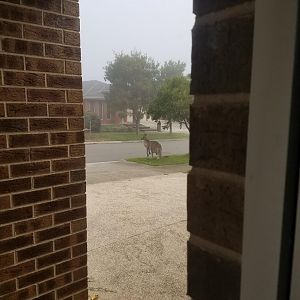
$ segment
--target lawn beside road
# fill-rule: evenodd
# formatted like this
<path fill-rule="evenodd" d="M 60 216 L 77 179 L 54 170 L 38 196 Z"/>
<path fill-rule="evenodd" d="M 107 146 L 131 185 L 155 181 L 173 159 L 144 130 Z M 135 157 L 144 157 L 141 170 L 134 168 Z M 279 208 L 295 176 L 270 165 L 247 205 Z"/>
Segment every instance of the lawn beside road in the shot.
<path fill-rule="evenodd" d="M 132 141 L 141 140 L 141 139 L 144 134 L 143 132 L 138 135 L 137 136 L 135 132 L 103 132 L 99 133 L 87 133 L 85 134 L 85 138 L 86 142 L 95 142 L 116 141 Z M 148 139 L 153 140 L 159 140 L 180 139 L 186 139 L 190 136 L 189 135 L 185 133 L 175 133 L 171 134 L 162 132 L 161 133 L 157 132 L 146 132 Z"/>
<path fill-rule="evenodd" d="M 139 158 L 133 158 L 127 159 L 127 161 L 132 162 L 149 165 L 150 166 L 156 166 L 175 165 L 188 164 L 189 160 L 189 155 L 187 154 L 183 155 L 176 155 L 164 156 L 160 159 L 155 158 L 157 157 Z"/>

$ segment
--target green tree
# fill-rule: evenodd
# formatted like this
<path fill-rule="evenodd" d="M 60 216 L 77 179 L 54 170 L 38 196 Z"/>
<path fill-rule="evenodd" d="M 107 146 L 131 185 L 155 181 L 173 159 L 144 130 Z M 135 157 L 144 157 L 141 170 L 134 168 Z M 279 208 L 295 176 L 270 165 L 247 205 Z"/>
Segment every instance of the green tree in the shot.
<path fill-rule="evenodd" d="M 159 80 L 160 84 L 163 84 L 164 81 L 168 79 L 176 77 L 183 76 L 184 70 L 185 72 L 186 65 L 184 62 L 178 61 L 169 60 L 164 63 L 165 64 L 161 66 L 159 72 L 160 70 Z"/>
<path fill-rule="evenodd" d="M 185 125 L 188 130 L 190 129 L 189 121 L 190 111 L 190 105 L 192 102 L 192 97 L 189 92 L 190 88 L 190 81 L 187 77 L 181 76 L 167 79 L 164 83 L 160 88 L 156 97 L 154 101 L 150 105 L 148 110 L 148 114 L 154 121 L 167 120 L 168 124 L 169 124 L 170 134 L 172 133 L 172 122 L 178 122 Z"/>
<path fill-rule="evenodd" d="M 139 126 L 140 122 L 148 108 L 149 104 L 154 97 L 157 84 L 157 79 L 159 74 L 158 65 L 153 59 L 140 52 L 134 51 L 129 54 L 119 53 L 115 54 L 115 57 L 113 61 L 108 63 L 105 69 L 105 80 L 110 81 L 110 90 L 106 95 L 112 106 L 116 110 L 126 113 L 128 109 L 132 110 L 133 118 L 136 128 L 136 133 L 139 134 Z"/>

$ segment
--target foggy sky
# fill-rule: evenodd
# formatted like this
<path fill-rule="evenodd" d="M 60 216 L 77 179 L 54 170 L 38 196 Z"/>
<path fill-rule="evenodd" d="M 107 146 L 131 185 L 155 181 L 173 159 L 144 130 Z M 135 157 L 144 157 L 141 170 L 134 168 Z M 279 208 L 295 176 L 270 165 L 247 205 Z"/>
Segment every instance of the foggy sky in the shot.
<path fill-rule="evenodd" d="M 113 53 L 122 51 L 128 53 L 132 50 L 140 50 L 144 53 L 146 53 L 160 63 L 170 59 L 184 61 L 187 65 L 187 72 L 190 72 L 191 42 L 191 31 L 194 21 L 194 16 L 192 12 L 192 0 L 81 0 L 81 36 L 83 80 L 90 80 L 95 79 L 103 81 L 104 73 L 103 68 L 107 62 L 112 60 L 114 56 Z"/>

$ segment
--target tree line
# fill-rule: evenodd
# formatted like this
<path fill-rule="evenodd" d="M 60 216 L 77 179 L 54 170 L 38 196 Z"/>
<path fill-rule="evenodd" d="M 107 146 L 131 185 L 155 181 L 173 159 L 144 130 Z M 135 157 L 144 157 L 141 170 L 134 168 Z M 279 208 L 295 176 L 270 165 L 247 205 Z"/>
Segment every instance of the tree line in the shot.
<path fill-rule="evenodd" d="M 146 116 L 158 122 L 162 120 L 166 120 L 171 133 L 172 131 L 172 122 L 178 122 L 189 129 L 189 107 L 192 101 L 192 98 L 189 93 L 189 87 L 190 81 L 189 77 L 184 75 L 186 64 L 180 61 L 174 61 L 170 60 L 161 65 L 149 56 L 138 51 L 133 51 L 129 54 L 121 53 L 116 53 L 114 59 L 105 66 L 105 80 L 109 82 L 110 86 L 110 91 L 104 95 L 114 111 L 118 111 L 120 115 L 124 117 L 130 109 L 134 121 L 137 135 L 139 131 L 140 121 Z"/>

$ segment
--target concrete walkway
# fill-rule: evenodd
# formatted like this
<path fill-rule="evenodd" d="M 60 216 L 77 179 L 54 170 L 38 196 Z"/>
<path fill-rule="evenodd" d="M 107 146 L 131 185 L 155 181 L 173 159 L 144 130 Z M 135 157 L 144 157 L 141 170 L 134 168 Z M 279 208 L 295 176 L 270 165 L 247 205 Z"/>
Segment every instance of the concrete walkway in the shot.
<path fill-rule="evenodd" d="M 89 288 L 91 292 L 99 295 L 99 299 L 118 299 L 122 300 L 131 299 L 186 299 L 186 243 L 188 236 L 186 229 L 186 176 L 187 166 L 181 166 L 182 170 L 173 173 L 170 167 L 164 170 L 146 166 L 124 163 L 114 163 L 116 164 L 88 165 L 88 180 L 93 179 L 94 184 L 88 184 L 87 188 L 88 198 L 88 240 Z M 106 171 L 100 176 L 90 175 L 92 170 L 96 174 L 96 168 L 101 169 L 105 167 Z M 115 177 L 115 181 L 107 181 L 104 174 L 110 177 Z M 138 174 L 138 176 L 128 176 L 131 174 Z M 116 174 L 120 171 L 119 178 Z"/>

